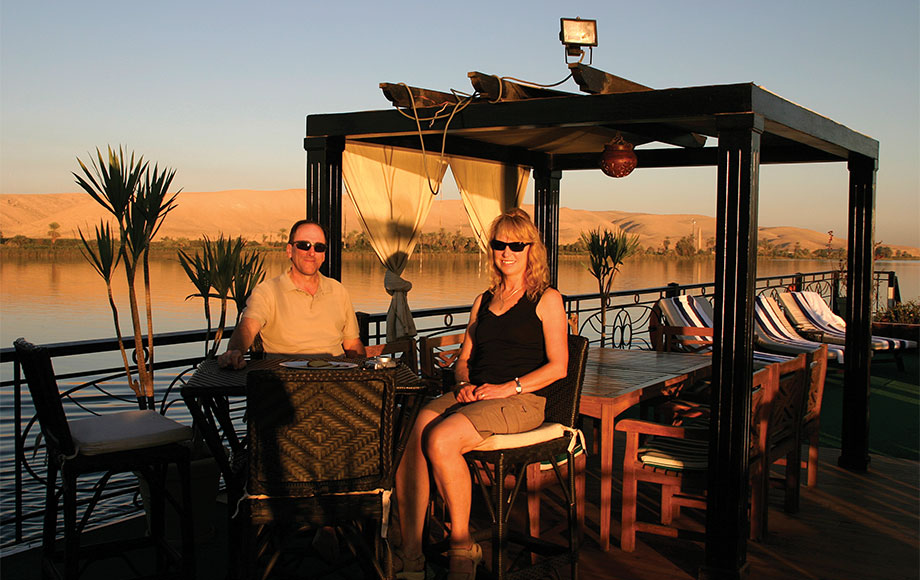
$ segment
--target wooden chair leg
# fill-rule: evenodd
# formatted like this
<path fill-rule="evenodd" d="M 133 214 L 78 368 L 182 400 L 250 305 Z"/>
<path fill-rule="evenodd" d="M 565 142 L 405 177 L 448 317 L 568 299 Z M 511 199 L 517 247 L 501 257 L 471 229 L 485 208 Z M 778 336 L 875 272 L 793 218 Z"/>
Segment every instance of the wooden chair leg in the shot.
<path fill-rule="evenodd" d="M 49 461 L 47 470 L 46 495 L 45 511 L 43 521 L 43 557 L 49 562 L 53 562 L 55 551 L 56 532 L 58 516 L 58 497 L 56 488 L 56 484 L 59 471 L 57 466 L 53 461 Z"/>
<path fill-rule="evenodd" d="M 817 486 L 817 481 L 819 442 L 819 431 L 816 427 L 809 436 L 807 475 L 807 484 L 809 488 L 813 488 Z"/>
<path fill-rule="evenodd" d="M 625 552 L 632 552 L 635 548 L 636 527 L 637 493 L 637 480 L 634 474 L 629 469 L 625 469 L 623 476 L 622 506 L 621 517 L 621 549 Z"/>
<path fill-rule="evenodd" d="M 797 513 L 799 509 L 799 495 L 800 485 L 801 449 L 801 445 L 795 445 L 793 449 L 786 457 L 785 491 L 784 510 L 788 513 Z"/>

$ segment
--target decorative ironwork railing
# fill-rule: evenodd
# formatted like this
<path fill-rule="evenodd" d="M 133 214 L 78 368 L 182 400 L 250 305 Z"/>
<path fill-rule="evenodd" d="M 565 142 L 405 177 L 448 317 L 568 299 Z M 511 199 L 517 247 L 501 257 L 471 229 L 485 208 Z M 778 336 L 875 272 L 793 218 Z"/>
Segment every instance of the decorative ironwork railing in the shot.
<path fill-rule="evenodd" d="M 14 349 L 0 348 L 0 400 L 4 409 L 0 422 L 0 441 L 3 451 L 0 461 L 0 486 L 13 492 L 0 496 L 0 548 L 8 550 L 40 538 L 44 501 L 44 450 L 30 398 L 23 395 L 24 385 Z M 56 376 L 71 419 L 86 415 L 135 408 L 137 404 L 124 376 L 115 338 L 46 345 L 57 369 Z M 652 307 L 659 298 L 681 294 L 712 296 L 714 283 L 681 286 L 674 283 L 661 287 L 612 293 L 605 327 L 601 329 L 600 302 L 597 293 L 564 296 L 565 309 L 577 320 L 577 330 L 593 343 L 600 344 L 602 333 L 605 347 L 650 349 L 648 327 Z M 204 329 L 155 335 L 155 365 L 158 410 L 188 424 L 190 418 L 179 394 L 179 388 L 202 357 L 200 350 L 205 338 Z M 839 308 L 836 298 L 843 282 L 837 270 L 763 278 L 757 280 L 756 293 L 776 293 L 791 288 L 816 291 Z M 91 527 L 140 511 L 136 481 L 129 475 L 111 479 L 103 498 L 104 504 L 87 524 Z M 413 313 L 420 337 L 463 332 L 468 321 L 469 305 L 418 310 Z M 358 313 L 364 344 L 376 344 L 385 340 L 386 313 Z M 900 300 L 895 272 L 876 272 L 874 282 L 876 292 L 875 309 Z M 232 415 L 241 427 L 245 403 L 237 400 Z M 90 491 L 93 484 L 88 482 L 83 488 Z"/>

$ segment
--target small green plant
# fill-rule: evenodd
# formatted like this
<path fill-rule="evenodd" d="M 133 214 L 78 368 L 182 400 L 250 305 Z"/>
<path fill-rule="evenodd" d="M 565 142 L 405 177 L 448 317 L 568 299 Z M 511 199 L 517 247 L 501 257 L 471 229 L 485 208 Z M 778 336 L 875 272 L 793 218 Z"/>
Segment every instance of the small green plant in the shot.
<path fill-rule="evenodd" d="M 625 259 L 636 252 L 639 246 L 639 235 L 630 235 L 618 228 L 613 232 L 600 227 L 595 230 L 582 233 L 581 238 L 588 251 L 590 261 L 588 271 L 597 279 L 601 305 L 601 348 L 605 342 L 606 320 L 606 311 L 609 304 L 611 290 L 614 279 Z"/>
<path fill-rule="evenodd" d="M 238 323 L 241 314 L 252 291 L 265 277 L 264 260 L 256 250 L 244 252 L 245 242 L 241 237 L 212 240 L 205 236 L 202 251 L 191 255 L 182 250 L 178 251 L 179 261 L 197 291 L 186 298 L 200 297 L 203 299 L 207 330 L 205 345 L 205 357 L 210 358 L 215 357 L 224 333 L 228 301 L 232 297 L 237 308 L 236 322 Z M 213 339 L 211 341 L 212 321 L 210 302 L 212 298 L 220 301 L 220 316 Z"/>
<path fill-rule="evenodd" d="M 884 322 L 908 324 L 920 324 L 920 303 L 917 299 L 895 304 L 888 309 L 880 312 L 876 316 L 876 321 L 880 322 Z"/>

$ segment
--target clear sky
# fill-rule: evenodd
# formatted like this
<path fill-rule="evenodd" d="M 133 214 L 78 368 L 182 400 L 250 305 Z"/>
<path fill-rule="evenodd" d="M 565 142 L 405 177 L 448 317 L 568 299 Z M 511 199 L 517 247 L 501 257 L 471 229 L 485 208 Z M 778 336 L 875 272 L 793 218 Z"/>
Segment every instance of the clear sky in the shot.
<path fill-rule="evenodd" d="M 596 67 L 655 88 L 752 82 L 880 141 L 876 240 L 920 247 L 920 162 L 918 0 L 787 0 L 716 0 L 572 1 L 361 2 L 164 0 L 153 2 L 1 0 L 0 21 L 0 193 L 54 193 L 78 191 L 70 172 L 97 147 L 122 144 L 178 171 L 175 185 L 189 191 L 304 188 L 305 182 L 303 139 L 307 114 L 391 108 L 377 87 L 379 82 L 400 82 L 441 90 L 472 91 L 465 73 L 475 70 L 550 84 L 568 74 L 558 36 L 560 16 L 598 20 L 599 45 L 592 56 Z M 565 174 L 562 184 L 562 204 L 568 207 L 662 213 L 714 214 L 715 170 L 707 169 L 638 170 L 627 179 L 613 180 L 595 172 Z M 847 171 L 843 163 L 762 169 L 760 224 L 797 226 L 846 235 Z M 571 80 L 558 88 L 578 92 Z"/>

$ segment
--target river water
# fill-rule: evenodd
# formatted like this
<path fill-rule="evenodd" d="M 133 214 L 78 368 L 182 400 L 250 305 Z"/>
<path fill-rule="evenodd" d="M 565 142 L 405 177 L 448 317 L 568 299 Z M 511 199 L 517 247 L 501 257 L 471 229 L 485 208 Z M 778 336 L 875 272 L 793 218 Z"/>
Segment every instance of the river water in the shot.
<path fill-rule="evenodd" d="M 79 255 L 43 262 L 28 258 L 6 256 L 0 263 L 0 345 L 8 348 L 17 337 L 23 336 L 36 343 L 52 343 L 114 336 L 113 320 L 102 280 Z M 475 254 L 415 254 L 402 276 L 414 284 L 408 300 L 413 309 L 469 304 L 489 283 L 488 261 Z M 201 298 L 185 299 L 195 291 L 176 259 L 160 258 L 151 262 L 152 292 L 155 332 L 189 330 L 205 327 Z M 624 264 L 614 283 L 614 290 L 649 288 L 671 283 L 688 284 L 713 281 L 713 260 L 684 260 L 636 257 Z M 390 299 L 383 288 L 384 269 L 373 255 L 345 254 L 342 278 L 352 297 L 356 310 L 371 313 L 386 312 Z M 559 269 L 559 290 L 565 295 L 597 292 L 596 281 L 587 270 L 587 257 L 562 256 Z M 836 262 L 819 260 L 761 260 L 758 265 L 758 277 L 835 269 Z M 920 296 L 920 262 L 878 262 L 877 269 L 897 271 L 903 300 Z M 122 328 L 131 328 L 124 281 L 119 276 L 114 283 Z M 277 252 L 266 257 L 267 276 L 278 275 L 288 266 L 283 253 Z M 228 320 L 235 320 L 235 309 L 231 303 Z"/>

